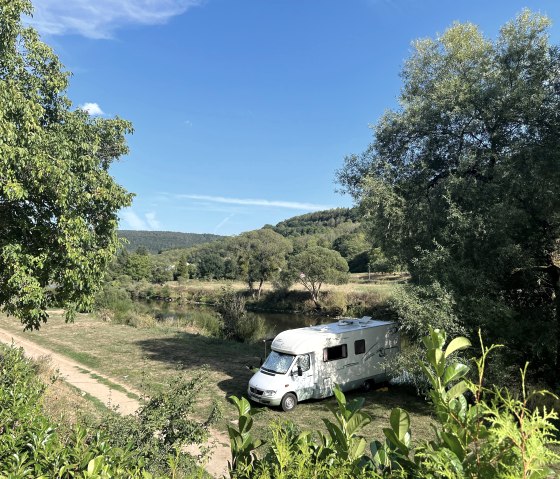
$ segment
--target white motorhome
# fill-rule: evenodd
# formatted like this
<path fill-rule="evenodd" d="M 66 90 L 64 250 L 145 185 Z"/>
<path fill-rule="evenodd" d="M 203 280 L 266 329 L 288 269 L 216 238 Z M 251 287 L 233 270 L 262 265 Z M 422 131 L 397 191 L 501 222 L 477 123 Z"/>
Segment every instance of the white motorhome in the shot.
<path fill-rule="evenodd" d="M 299 401 L 312 398 L 323 398 L 333 395 L 333 385 L 338 384 L 343 391 L 363 387 L 368 390 L 373 383 L 387 380 L 386 361 L 399 351 L 399 338 L 396 323 L 374 320 L 367 316 L 360 319 L 344 318 L 334 323 L 308 327 L 284 331 L 276 336 L 271 345 L 271 351 L 266 360 L 249 381 L 248 394 L 251 400 L 265 405 L 276 406 L 280 405 L 285 412 L 293 409 Z"/>

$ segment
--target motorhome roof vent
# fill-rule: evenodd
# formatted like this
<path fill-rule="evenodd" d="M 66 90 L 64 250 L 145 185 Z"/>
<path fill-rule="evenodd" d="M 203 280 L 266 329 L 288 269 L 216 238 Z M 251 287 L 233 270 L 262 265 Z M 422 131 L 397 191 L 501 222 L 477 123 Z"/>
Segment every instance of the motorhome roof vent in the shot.
<path fill-rule="evenodd" d="M 354 323 L 355 322 L 351 319 L 342 319 L 338 321 L 338 323 L 339 325 L 344 326 L 353 325 Z"/>
<path fill-rule="evenodd" d="M 329 328 L 323 325 L 318 325 L 316 326 L 312 326 L 311 329 L 318 331 L 327 331 L 328 329 Z"/>

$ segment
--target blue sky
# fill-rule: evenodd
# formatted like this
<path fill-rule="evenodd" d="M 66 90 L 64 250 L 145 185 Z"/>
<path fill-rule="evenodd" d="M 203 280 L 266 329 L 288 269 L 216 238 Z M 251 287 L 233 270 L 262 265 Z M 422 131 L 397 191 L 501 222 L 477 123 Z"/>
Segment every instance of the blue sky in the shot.
<path fill-rule="evenodd" d="M 415 38 L 439 34 L 455 21 L 469 21 L 479 25 L 486 35 L 495 37 L 500 26 L 526 7 L 548 14 L 554 22 L 551 33 L 553 43 L 560 43 L 560 3 L 555 0 L 528 1 L 508 0 L 432 1 L 428 0 L 95 0 L 35 0 L 34 24 L 73 74 L 68 94 L 74 103 L 104 117 L 120 116 L 133 122 L 136 133 L 129 137 L 131 153 L 111 168 L 117 181 L 136 194 L 133 207 L 121 212 L 121 228 L 176 231 L 233 235 L 315 210 L 352 205 L 349 197 L 336 193 L 335 171 L 342 166 L 345 155 L 363 151 L 371 140 L 371 126 L 387 108 L 396 108 L 401 82 L 398 74 Z"/>

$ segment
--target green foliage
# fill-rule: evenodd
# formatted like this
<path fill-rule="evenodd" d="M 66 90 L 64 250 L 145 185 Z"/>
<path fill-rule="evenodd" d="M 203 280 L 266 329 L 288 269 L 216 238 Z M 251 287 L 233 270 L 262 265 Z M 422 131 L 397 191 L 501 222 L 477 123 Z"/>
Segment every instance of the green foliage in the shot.
<path fill-rule="evenodd" d="M 89 430 L 82 426 L 76 426 L 69 437 L 61 437 L 57 427 L 42 412 L 41 403 L 45 387 L 37 377 L 32 364 L 23 358 L 23 350 L 12 347 L 0 350 L 0 478 L 41 478 L 54 477 L 103 478 L 118 477 L 141 478 L 145 479 L 159 477 L 151 475 L 147 470 L 144 458 L 132 451 L 129 444 L 125 444 L 121 447 L 116 447 L 107 436 L 93 429 Z"/>
<path fill-rule="evenodd" d="M 364 272 L 368 271 L 369 256 L 368 253 L 370 246 L 363 232 L 355 231 L 339 236 L 333 243 L 333 249 L 339 252 L 344 259 L 348 262 L 350 272 Z"/>
<path fill-rule="evenodd" d="M 367 442 L 360 432 L 372 419 L 362 411 L 363 399 L 355 399 L 348 403 L 345 396 L 338 387 L 334 388 L 337 406 L 332 409 L 335 420 L 324 419 L 328 434 L 318 433 L 318 442 L 310 432 L 296 433 L 289 424 L 272 426 L 270 449 L 262 459 L 255 454 L 255 449 L 262 444 L 250 435 L 253 411 L 246 400 L 234 398 L 240 417 L 240 432 L 231 427 L 233 437 L 238 438 L 236 443 L 232 442 L 232 456 L 241 458 L 230 466 L 231 478 L 314 478 L 361 477 L 394 479 L 399 478 L 531 479 L 555 476 L 549 466 L 559 462 L 560 456 L 550 447 L 558 444 L 555 438 L 557 431 L 553 423 L 558 419 L 557 412 L 528 408 L 533 395 L 551 394 L 542 390 L 528 395 L 525 390 L 525 369 L 521 373 L 522 391 L 520 397 L 515 397 L 506 390 L 498 388 L 489 389 L 484 386 L 487 356 L 495 347 L 486 348 L 481 342 L 482 356 L 474 361 L 478 372 L 477 383 L 468 379 L 470 367 L 458 359 L 458 352 L 470 347 L 470 341 L 463 337 L 457 337 L 446 344 L 446 335 L 442 330 L 430 328 L 427 336 L 423 338 L 424 352 L 421 367 L 430 386 L 430 400 L 435 412 L 434 439 L 430 441 L 420 441 L 414 446 L 411 441 L 411 423 L 409 414 L 401 408 L 394 408 L 390 414 L 389 426 L 383 429 L 384 443 L 374 439 L 370 444 L 370 455 L 366 454 Z M 469 403 L 464 394 L 470 394 L 473 400 Z"/>
<path fill-rule="evenodd" d="M 32 8 L 30 0 L 1 0 L 0 5 L 0 127 L 2 140 L 0 147 L 0 221 L 3 231 L 0 241 L 0 306 L 7 313 L 17 316 L 27 328 L 38 328 L 47 318 L 46 307 L 53 302 L 66 306 L 69 320 L 76 309 L 89 309 L 108 262 L 112 259 L 119 242 L 116 233 L 118 211 L 131 203 L 132 195 L 116 184 L 108 171 L 111 163 L 128 152 L 124 135 L 132 131 L 131 123 L 118 118 L 112 119 L 93 118 L 81 110 L 73 108 L 65 93 L 69 76 L 52 50 L 40 40 L 36 31 L 22 24 L 21 15 L 31 14 Z"/>
<path fill-rule="evenodd" d="M 323 419 L 329 434 L 329 437 L 323 435 L 321 439 L 325 448 L 332 448 L 340 460 L 351 463 L 356 471 L 363 466 L 364 454 L 367 444 L 365 438 L 359 435 L 358 432 L 371 422 L 371 418 L 368 414 L 361 411 L 364 403 L 364 398 L 358 398 L 354 399 L 349 403 L 347 403 L 345 396 L 337 385 L 332 389 L 337 400 L 337 408 L 332 409 L 336 422 L 333 422 L 327 419 Z"/>
<path fill-rule="evenodd" d="M 418 477 L 515 478 L 549 477 L 553 473 L 549 466 L 558 461 L 560 457 L 549 448 L 555 442 L 556 429 L 552 423 L 558 418 L 556 412 L 527 408 L 531 397 L 525 393 L 525 369 L 521 373 L 522 387 L 522 398 L 515 398 L 504 388 L 487 389 L 484 385 L 484 374 L 488 355 L 495 347 L 485 348 L 481 341 L 482 356 L 475 361 L 478 372 L 478 383 L 473 383 L 466 378 L 470 367 L 454 358 L 457 351 L 470 347 L 470 341 L 462 336 L 454 339 L 445 347 L 447 334 L 437 329 L 430 329 L 429 335 L 424 338 L 425 356 L 422 368 L 431 387 L 429 395 L 436 415 L 435 440 L 420 444 L 414 452 L 410 450 L 406 442 L 386 430 L 384 432 L 388 440 L 385 447 L 376 444 L 374 458 L 377 467 L 385 471 L 398 468 Z M 409 420 L 399 421 L 399 429 L 403 432 L 409 430 Z M 470 405 L 464 396 L 469 391 L 475 402 Z M 394 432 L 398 422 L 391 417 L 391 425 Z M 532 394 L 548 394 L 542 390 Z"/>
<path fill-rule="evenodd" d="M 175 280 L 184 279 L 188 279 L 191 271 L 185 254 L 181 255 L 181 256 L 173 274 L 173 279 Z"/>
<path fill-rule="evenodd" d="M 222 236 L 211 234 L 183 233 L 179 232 L 156 231 L 118 230 L 118 237 L 127 240 L 126 249 L 130 252 L 135 251 L 140 247 L 144 247 L 149 252 L 153 254 L 167 250 L 185 248 L 201 244 L 212 242 L 223 238 Z"/>
<path fill-rule="evenodd" d="M 133 301 L 130 296 L 129 292 L 116 283 L 106 283 L 103 287 L 97 294 L 95 298 L 95 310 L 106 320 L 110 320 L 119 323 L 126 324 L 131 315 L 136 312 L 137 305 Z"/>
<path fill-rule="evenodd" d="M 213 244 L 195 251 L 189 256 L 189 262 L 196 264 L 195 274 L 197 278 L 206 279 L 217 279 L 224 278 L 226 271 L 225 260 L 223 254 L 219 251 L 218 246 Z"/>
<path fill-rule="evenodd" d="M 322 311 L 326 314 L 330 316 L 338 316 L 343 315 L 347 312 L 348 306 L 348 300 L 346 292 L 330 291 L 322 294 L 320 302 L 321 302 Z"/>
<path fill-rule="evenodd" d="M 263 318 L 253 315 L 247 314 L 245 307 L 246 303 L 246 298 L 240 293 L 235 291 L 230 287 L 222 288 L 222 292 L 216 304 L 216 308 L 220 314 L 223 322 L 223 337 L 245 342 L 254 342 L 261 339 L 266 336 L 266 324 Z"/>
<path fill-rule="evenodd" d="M 247 283 L 252 294 L 260 298 L 263 282 L 271 280 L 278 276 L 281 271 L 286 267 L 286 257 L 292 250 L 292 246 L 290 242 L 282 236 L 269 229 L 262 229 L 244 233 L 236 238 L 233 244 L 237 258 L 238 270 Z M 255 291 L 254 283 L 259 283 Z"/>
<path fill-rule="evenodd" d="M 289 258 L 289 269 L 293 277 L 298 281 L 310 292 L 312 299 L 318 308 L 320 307 L 319 298 L 319 293 L 323 283 L 339 284 L 347 281 L 348 264 L 338 252 L 317 246 L 306 249 L 301 252 L 294 255 Z"/>
<path fill-rule="evenodd" d="M 207 386 L 207 371 L 203 369 L 190 380 L 179 377 L 173 380 L 167 389 L 149 398 L 145 405 L 141 407 L 135 416 L 121 416 L 117 414 L 110 414 L 97 427 L 109 438 L 112 445 L 129 449 L 136 459 L 143 462 L 152 473 L 169 474 L 169 459 L 173 458 L 175 466 L 185 471 L 193 470 L 193 459 L 183 451 L 186 445 L 193 444 L 202 444 L 207 440 L 209 427 L 217 422 L 221 417 L 221 410 L 215 402 L 206 420 L 201 421 L 193 418 L 199 405 L 199 395 Z"/>
<path fill-rule="evenodd" d="M 399 328 L 409 338 L 416 341 L 428 334 L 431 325 L 442 330 L 450 331 L 453 336 L 465 333 L 465 329 L 460 323 L 455 313 L 455 301 L 453 295 L 446 291 L 439 283 L 436 282 L 430 285 L 418 286 L 405 284 L 397 286 L 390 301 L 391 306 L 399 316 Z"/>
<path fill-rule="evenodd" d="M 253 423 L 253 416 L 261 410 L 253 409 L 245 398 L 238 398 L 233 395 L 230 399 L 236 407 L 238 411 L 238 417 L 237 428 L 227 424 L 232 457 L 232 461 L 227 463 L 231 474 L 232 472 L 240 470 L 247 470 L 256 459 L 256 449 L 264 444 L 260 439 L 254 439 L 250 433 Z"/>
<path fill-rule="evenodd" d="M 222 317 L 224 325 L 224 337 L 229 338 L 235 337 L 237 333 L 237 325 L 246 315 L 246 308 L 245 310 L 246 301 L 245 297 L 241 294 L 235 291 L 231 287 L 222 288 L 221 294 L 216 304 L 216 308 Z"/>
<path fill-rule="evenodd" d="M 268 328 L 265 319 L 257 315 L 249 313 L 238 321 L 236 325 L 235 337 L 242 342 L 255 343 L 260 341 L 264 338 L 269 337 Z"/>
<path fill-rule="evenodd" d="M 524 10 L 516 19 L 504 25 L 496 39 L 486 39 L 475 25 L 457 23 L 435 39 L 418 40 L 404 68 L 400 110 L 387 112 L 376 125 L 374 140 L 365 153 L 348 157 L 338 179 L 359 201 L 372 245 L 380 248 L 391 260 L 406 266 L 419 290 L 407 289 L 410 304 L 430 290 L 434 301 L 421 301 L 417 309 L 425 309 L 421 316 L 428 317 L 439 296 L 448 309 L 446 330 L 458 333 L 463 327 L 471 338 L 480 326 L 491 341 L 505 342 L 508 356 L 503 362 L 521 367 L 529 359 L 539 369 L 535 372 L 550 383 L 558 382 L 560 367 L 560 185 L 560 130 L 558 80 L 560 49 L 549 42 L 548 18 Z"/>
<path fill-rule="evenodd" d="M 333 209 L 310 213 L 298 216 L 283 221 L 271 228 L 276 232 L 286 237 L 294 237 L 327 232 L 340 225 L 346 223 L 358 223 L 358 213 L 356 208 L 337 208 Z"/>
<path fill-rule="evenodd" d="M 152 254 L 147 258 L 137 258 L 133 256 L 139 252 L 133 248 L 138 245 L 146 245 L 146 252 L 155 250 L 146 242 L 133 242 L 126 249 L 121 251 L 111 267 L 111 278 L 119 280 L 123 276 L 139 281 L 144 279 L 156 283 L 161 283 L 170 279 L 183 282 L 191 278 L 207 280 L 241 280 L 247 283 L 249 290 L 255 299 L 260 299 L 264 282 L 271 282 L 279 289 L 287 290 L 296 280 L 286 267 L 287 259 L 292 252 L 298 253 L 313 247 L 319 247 L 343 251 L 352 265 L 353 270 L 367 271 L 369 254 L 354 210 L 338 209 L 296 217 L 285 221 L 296 228 L 301 221 L 312 224 L 320 223 L 320 232 L 315 232 L 312 226 L 307 235 L 302 232 L 295 234 L 285 231 L 276 232 L 275 227 L 269 226 L 234 237 L 219 237 L 212 241 L 197 244 L 188 248 L 164 251 L 157 255 Z M 161 232 L 149 232 L 156 235 Z"/>

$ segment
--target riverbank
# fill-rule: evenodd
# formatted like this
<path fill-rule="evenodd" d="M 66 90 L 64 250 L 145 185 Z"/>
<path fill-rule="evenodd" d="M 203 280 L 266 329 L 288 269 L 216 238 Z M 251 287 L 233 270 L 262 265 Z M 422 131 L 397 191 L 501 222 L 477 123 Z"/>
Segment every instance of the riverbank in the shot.
<path fill-rule="evenodd" d="M 301 285 L 295 285 L 288 289 L 275 289 L 271 283 L 264 283 L 260 297 L 250 294 L 246 283 L 236 281 L 205 281 L 199 280 L 173 281 L 162 284 L 153 284 L 146 281 L 124 283 L 116 285 L 127 292 L 133 301 L 154 301 L 175 302 L 179 304 L 197 304 L 216 305 L 225 290 L 234 290 L 246 298 L 246 310 L 255 311 L 286 313 L 295 313 L 333 317 L 342 315 L 357 316 L 367 315 L 389 319 L 390 313 L 387 308 L 387 303 L 393 292 L 396 285 L 406 282 L 409 278 L 404 274 L 363 274 L 351 275 L 349 283 L 342 285 L 323 285 L 319 298 L 320 308 L 313 302 L 308 291 Z"/>

